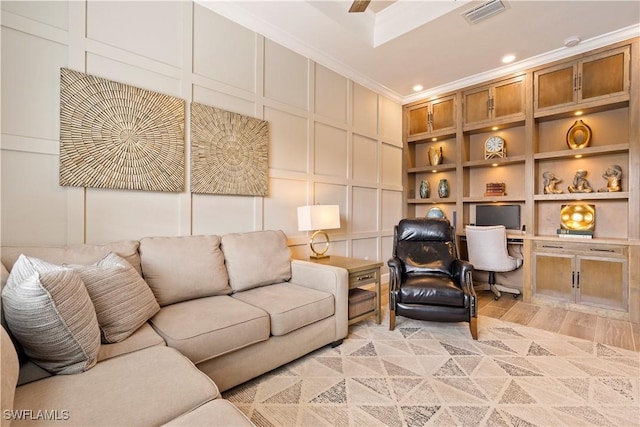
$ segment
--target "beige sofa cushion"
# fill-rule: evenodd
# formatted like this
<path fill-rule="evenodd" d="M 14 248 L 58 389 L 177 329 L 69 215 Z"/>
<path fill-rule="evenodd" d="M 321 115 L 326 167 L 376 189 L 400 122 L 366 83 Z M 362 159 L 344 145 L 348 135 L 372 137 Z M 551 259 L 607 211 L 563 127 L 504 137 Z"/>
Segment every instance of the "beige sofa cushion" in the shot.
<path fill-rule="evenodd" d="M 68 265 L 78 272 L 87 289 L 95 308 L 102 335 L 102 341 L 106 343 L 117 343 L 127 338 L 150 318 L 158 312 L 160 308 L 149 286 L 128 262 L 114 253 L 110 253 L 91 265 Z"/>
<path fill-rule="evenodd" d="M 55 409 L 68 411 L 69 420 L 56 422 L 56 425 L 97 426 L 144 426 L 161 425 L 168 422 L 180 414 L 186 413 L 219 396 L 219 391 L 212 381 L 176 350 L 166 347 L 152 347 L 99 362 L 93 369 L 78 375 L 63 376 L 57 375 L 16 388 L 14 405 L 15 409 Z M 52 421 L 36 420 L 13 421 L 12 426 L 50 426 Z"/>
<path fill-rule="evenodd" d="M 231 292 L 227 272 L 224 263 L 224 257 L 220 249 L 220 238 L 216 236 L 209 236 L 152 237 L 140 239 L 140 253 L 143 276 L 153 292 L 160 306 L 202 297 L 227 294 Z"/>
<path fill-rule="evenodd" d="M 71 374 L 88 370 L 96 363 L 100 342 L 100 333 L 95 311 L 87 291 L 78 274 L 72 269 L 53 265 L 41 260 L 21 255 L 14 265 L 2 295 L 3 312 L 11 333 L 20 343 L 25 353 L 38 365 L 50 372 L 61 374 Z"/>
<path fill-rule="evenodd" d="M 112 252 L 126 259 L 136 270 L 141 275 L 140 259 L 138 253 L 139 242 L 134 240 L 122 240 L 101 245 L 81 244 L 62 247 L 21 247 L 3 246 L 0 251 L 0 259 L 7 269 L 11 271 L 13 265 L 21 254 L 38 258 L 53 264 L 61 265 L 65 263 L 72 264 L 89 264 Z"/>
<path fill-rule="evenodd" d="M 191 427 L 195 426 L 202 427 L 250 427 L 255 426 L 243 413 L 230 402 L 224 399 L 216 399 L 205 404 L 196 409 L 173 420 L 166 424 L 166 426 L 178 426 Z"/>
<path fill-rule="evenodd" d="M 269 230 L 253 232 L 229 234 L 222 236 L 222 248 L 229 277 L 229 281 L 234 293 L 257 287 L 287 281 L 291 278 L 290 251 L 288 247 L 286 235 L 281 231 Z"/>
<path fill-rule="evenodd" d="M 269 314 L 271 327 L 271 334 L 275 336 L 283 335 L 300 328 L 333 315 L 335 310 L 334 298 L 332 294 L 289 283 L 281 283 L 257 288 L 242 292 L 233 294 L 233 297 L 265 310 Z"/>
<path fill-rule="evenodd" d="M 0 394 L 1 404 L 1 426 L 10 426 L 10 419 L 4 416 L 5 410 L 9 410 L 13 409 L 14 395 L 18 378 L 19 370 L 19 363 L 16 351 L 6 330 L 2 327 L 0 333 L 0 351 L 1 356 L 0 360 L 1 366 L 1 385 Z"/>
<path fill-rule="evenodd" d="M 101 344 L 98 356 L 98 362 L 124 354 L 130 353 L 136 351 L 146 348 L 156 346 L 166 346 L 164 339 L 159 335 L 155 331 L 148 322 L 146 322 L 126 339 L 117 343 L 107 344 Z"/>
<path fill-rule="evenodd" d="M 270 327 L 269 316 L 265 311 L 228 296 L 216 296 L 188 301 L 163 307 L 150 321 L 155 330 L 161 335 L 169 346 L 177 349 L 196 364 L 209 359 L 268 339 L 270 334 Z"/>

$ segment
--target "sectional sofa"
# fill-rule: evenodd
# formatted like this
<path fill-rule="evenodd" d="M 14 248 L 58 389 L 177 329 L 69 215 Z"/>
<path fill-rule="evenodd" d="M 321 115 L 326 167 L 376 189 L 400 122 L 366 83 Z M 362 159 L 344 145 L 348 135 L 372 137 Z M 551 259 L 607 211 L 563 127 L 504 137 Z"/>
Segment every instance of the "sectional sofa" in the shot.
<path fill-rule="evenodd" d="M 253 425 L 232 404 L 221 398 L 220 393 L 329 344 L 338 344 L 348 333 L 348 275 L 345 269 L 290 258 L 286 235 L 280 231 L 263 231 L 213 236 L 154 237 L 96 245 L 78 245 L 59 248 L 41 247 L 1 247 L 3 327 L 2 335 L 2 425 L 183 425 L 214 426 Z"/>

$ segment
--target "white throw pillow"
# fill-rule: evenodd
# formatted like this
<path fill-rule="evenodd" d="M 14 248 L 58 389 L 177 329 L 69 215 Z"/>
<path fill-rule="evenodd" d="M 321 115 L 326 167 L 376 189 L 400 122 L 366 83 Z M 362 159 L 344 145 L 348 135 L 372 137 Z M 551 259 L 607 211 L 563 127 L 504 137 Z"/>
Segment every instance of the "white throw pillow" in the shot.
<path fill-rule="evenodd" d="M 149 319 L 158 312 L 160 308 L 149 286 L 133 267 L 124 259 L 114 253 L 110 253 L 92 265 L 68 265 L 78 272 L 86 287 L 95 309 L 102 336 L 102 341 L 106 343 L 114 343 L 122 341 L 131 335 Z"/>
<path fill-rule="evenodd" d="M 2 294 L 3 310 L 7 324 L 13 335 L 21 344 L 25 353 L 35 363 L 50 372 L 60 374 L 73 374 L 88 370 L 96 364 L 100 345 L 100 332 L 95 311 L 88 293 L 78 274 L 71 269 L 47 263 L 36 258 L 31 258 L 21 255 L 14 265 Z"/>

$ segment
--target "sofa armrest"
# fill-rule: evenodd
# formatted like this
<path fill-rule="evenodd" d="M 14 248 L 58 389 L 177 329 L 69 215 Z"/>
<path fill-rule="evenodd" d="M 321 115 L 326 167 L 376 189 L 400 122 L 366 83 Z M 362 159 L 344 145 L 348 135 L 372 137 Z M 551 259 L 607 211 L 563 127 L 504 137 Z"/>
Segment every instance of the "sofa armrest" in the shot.
<path fill-rule="evenodd" d="M 328 292 L 334 295 L 335 303 L 336 335 L 334 341 L 339 341 L 348 335 L 348 271 L 343 268 L 294 259 L 291 263 L 292 274 L 291 283 L 321 291 Z"/>

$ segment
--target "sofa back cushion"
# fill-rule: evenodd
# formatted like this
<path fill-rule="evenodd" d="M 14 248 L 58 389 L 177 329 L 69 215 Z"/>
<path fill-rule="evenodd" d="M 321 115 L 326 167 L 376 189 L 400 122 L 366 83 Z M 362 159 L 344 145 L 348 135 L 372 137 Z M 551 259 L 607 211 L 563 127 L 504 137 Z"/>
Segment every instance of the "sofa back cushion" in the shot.
<path fill-rule="evenodd" d="M 139 249 L 143 276 L 153 293 L 160 306 L 202 297 L 229 294 L 231 290 L 222 252 L 220 248 L 220 237 L 214 235 L 202 236 L 150 237 L 141 239 Z"/>
<path fill-rule="evenodd" d="M 229 277 L 229 282 L 234 293 L 257 287 L 291 280 L 291 270 L 290 251 L 288 247 L 286 235 L 281 231 L 269 230 L 253 232 L 229 234 L 222 236 L 222 248 Z"/>
<path fill-rule="evenodd" d="M 10 271 L 20 255 L 23 254 L 43 260 L 57 265 L 68 264 L 90 264 L 112 252 L 123 258 L 136 269 L 139 274 L 141 273 L 140 259 L 138 253 L 139 242 L 135 240 L 123 240 L 101 245 L 83 244 L 64 246 L 66 247 L 37 247 L 25 246 L 21 247 L 13 246 L 3 246 L 0 251 L 0 258 L 5 267 Z"/>

